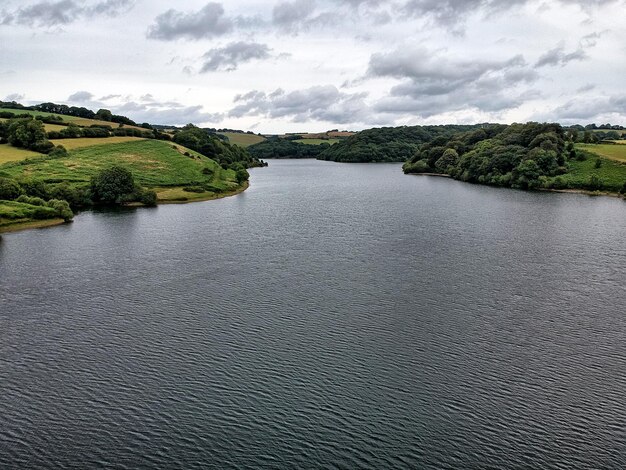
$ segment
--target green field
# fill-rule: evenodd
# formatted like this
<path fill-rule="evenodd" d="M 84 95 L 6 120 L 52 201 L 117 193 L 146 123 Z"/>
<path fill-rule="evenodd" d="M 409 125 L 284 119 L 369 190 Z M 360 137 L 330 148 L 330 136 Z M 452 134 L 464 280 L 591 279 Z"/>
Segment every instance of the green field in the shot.
<path fill-rule="evenodd" d="M 5 163 L 23 160 L 28 158 L 41 157 L 42 154 L 32 151 L 20 148 L 14 147 L 8 144 L 0 144 L 0 165 Z"/>
<path fill-rule="evenodd" d="M 607 158 L 623 162 L 626 162 L 626 145 L 616 144 L 577 144 L 576 148 L 584 150 L 598 155 Z"/>
<path fill-rule="evenodd" d="M 237 145 L 241 147 L 247 147 L 261 142 L 267 140 L 264 137 L 253 134 L 240 133 L 230 132 L 219 133 L 229 138 L 229 143 Z"/>
<path fill-rule="evenodd" d="M 45 117 L 52 116 L 60 116 L 66 124 L 72 123 L 81 126 L 88 127 L 92 125 L 105 125 L 114 128 L 120 126 L 116 123 L 93 119 L 89 119 L 72 116 L 62 115 L 52 113 L 28 110 L 0 108 L 0 112 L 11 112 L 17 115 L 24 114 L 29 114 L 35 116 L 41 116 Z M 147 129 L 136 126 L 124 125 L 124 127 L 142 130 L 143 131 Z M 45 129 L 48 130 L 58 130 L 62 128 L 56 128 Z"/>
<path fill-rule="evenodd" d="M 162 141 L 150 140 L 138 140 L 130 142 L 104 144 L 72 150 L 67 157 L 51 158 L 41 155 L 37 159 L 0 165 L 0 175 L 19 178 L 28 177 L 50 183 L 68 182 L 81 184 L 88 183 L 93 175 L 100 170 L 115 165 L 123 166 L 132 172 L 138 184 L 148 187 L 190 186 L 208 184 L 225 191 L 238 188 L 234 170 L 223 170 L 215 161 L 183 147 Z M 206 168 L 210 171 L 210 176 L 202 172 Z M 184 156 L 184 151 L 192 156 Z"/>
<path fill-rule="evenodd" d="M 145 138 L 135 137 L 121 137 L 113 136 L 115 137 L 91 138 L 56 139 L 49 141 L 56 145 L 61 145 L 68 150 L 72 150 L 80 148 L 97 146 L 100 145 L 106 145 L 120 143 L 133 142 L 146 140 Z"/>
<path fill-rule="evenodd" d="M 297 139 L 299 140 L 294 140 L 294 142 L 300 143 L 308 145 L 319 145 L 324 143 L 332 145 L 338 143 L 342 139 Z"/>
<path fill-rule="evenodd" d="M 602 164 L 600 168 L 595 167 L 597 159 L 591 156 L 584 161 L 569 161 L 569 171 L 565 174 L 558 177 L 565 183 L 567 188 L 587 188 L 591 175 L 597 175 L 601 182 L 603 190 L 614 192 L 618 192 L 626 182 L 626 164 L 611 160 L 606 159 L 602 159 Z"/>
<path fill-rule="evenodd" d="M 14 201 L 4 201 L 0 201 L 0 228 L 18 223 L 29 222 L 33 220 L 54 219 L 56 216 L 56 212 L 54 209 L 47 207 L 35 206 Z"/>

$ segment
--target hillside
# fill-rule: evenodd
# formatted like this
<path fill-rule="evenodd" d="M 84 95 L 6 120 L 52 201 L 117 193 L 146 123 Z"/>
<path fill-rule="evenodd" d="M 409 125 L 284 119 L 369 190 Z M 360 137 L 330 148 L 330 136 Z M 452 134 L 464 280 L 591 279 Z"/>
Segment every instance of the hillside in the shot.
<path fill-rule="evenodd" d="M 446 140 L 454 134 L 472 129 L 479 126 L 455 125 L 447 125 L 443 126 L 412 126 L 376 128 L 365 130 L 348 137 L 325 149 L 317 158 L 324 160 L 340 162 L 402 162 L 412 157 L 421 144 L 438 139 Z"/>
<path fill-rule="evenodd" d="M 31 225 L 37 221 L 47 224 L 47 219 L 63 221 L 54 210 L 41 205 L 50 200 L 65 200 L 74 209 L 86 208 L 93 204 L 91 184 L 92 179 L 108 168 L 121 167 L 132 173 L 138 191 L 137 196 L 128 195 L 128 202 L 137 201 L 147 204 L 143 195 L 153 193 L 157 202 L 181 202 L 216 198 L 243 190 L 247 185 L 247 172 L 242 167 L 238 170 L 223 167 L 213 160 L 197 152 L 174 143 L 150 139 L 126 138 L 123 142 L 111 139 L 83 139 L 87 141 L 93 141 L 94 145 L 79 146 L 65 154 L 42 155 L 22 150 L 16 153 L 6 144 L 0 147 L 0 180 L 0 231 L 21 224 Z M 11 160 L 5 156 L 6 151 L 13 156 Z"/>
<path fill-rule="evenodd" d="M 250 146 L 264 141 L 265 137 L 254 134 L 250 134 L 241 132 L 220 132 L 217 134 L 227 137 L 229 143 L 240 146 L 245 148 Z"/>
<path fill-rule="evenodd" d="M 444 174 L 463 181 L 477 183 L 525 189 L 580 189 L 616 193 L 626 188 L 626 165 L 600 157 L 589 152 L 593 149 L 586 147 L 576 146 L 558 123 L 531 123 L 524 124 L 495 125 L 455 135 L 446 141 L 438 140 L 423 144 L 403 167 L 405 173 L 429 173 Z M 600 149 L 605 146 L 595 146 Z"/>

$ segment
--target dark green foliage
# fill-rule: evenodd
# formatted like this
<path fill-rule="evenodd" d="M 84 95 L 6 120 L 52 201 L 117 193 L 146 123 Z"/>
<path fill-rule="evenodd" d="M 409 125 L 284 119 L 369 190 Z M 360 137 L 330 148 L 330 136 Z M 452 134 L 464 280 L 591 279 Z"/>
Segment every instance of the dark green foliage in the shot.
<path fill-rule="evenodd" d="M 42 198 L 36 197 L 32 197 L 25 195 L 21 195 L 15 200 L 18 202 L 29 204 L 37 206 L 46 206 L 46 201 Z"/>
<path fill-rule="evenodd" d="M 42 145 L 46 140 L 46 134 L 42 122 L 31 118 L 32 119 L 14 119 L 10 121 L 7 131 L 7 139 L 10 144 L 16 147 L 20 147 L 30 149 L 34 149 L 34 147 Z"/>
<path fill-rule="evenodd" d="M 249 175 L 248 171 L 244 168 L 242 168 L 238 170 L 237 169 L 236 174 L 237 181 L 240 185 L 244 182 L 249 180 Z"/>
<path fill-rule="evenodd" d="M 625 195 L 626 195 L 626 181 L 624 181 L 624 183 L 621 189 L 620 190 L 620 194 Z"/>
<path fill-rule="evenodd" d="M 601 168 L 602 164 L 602 160 L 599 158 L 597 158 L 595 163 L 594 166 L 597 169 Z"/>
<path fill-rule="evenodd" d="M 105 204 L 119 204 L 126 201 L 129 196 L 135 194 L 135 185 L 133 176 L 131 172 L 125 168 L 118 166 L 112 166 L 112 167 L 102 170 L 91 179 L 91 190 L 93 201 Z"/>
<path fill-rule="evenodd" d="M 21 187 L 15 180 L 8 178 L 4 178 L 0 177 L 0 200 L 12 200 L 17 199 L 21 195 L 22 191 Z"/>
<path fill-rule="evenodd" d="M 234 163 L 241 163 L 244 167 L 248 168 L 262 165 L 257 158 L 252 157 L 246 149 L 222 141 L 213 134 L 192 124 L 188 124 L 175 134 L 173 141 L 181 145 L 189 148 L 216 161 L 222 165 L 227 167 Z"/>
<path fill-rule="evenodd" d="M 157 205 L 157 195 L 155 191 L 149 189 L 137 188 L 136 190 L 135 197 L 136 201 L 146 206 L 152 207 Z"/>
<path fill-rule="evenodd" d="M 71 185 L 67 182 L 57 184 L 49 186 L 49 193 L 50 197 L 67 201 L 72 209 L 78 209 L 92 206 L 91 192 L 88 186 Z"/>
<path fill-rule="evenodd" d="M 445 126 L 407 126 L 391 128 L 375 128 L 360 132 L 327 148 L 319 155 L 318 159 L 342 162 L 361 162 L 406 161 L 412 158 L 419 149 L 421 144 L 431 141 L 435 147 L 440 147 L 445 143 L 455 134 L 473 129 L 479 126 L 447 125 Z M 423 158 L 428 159 L 431 167 L 441 156 L 447 147 L 442 147 L 440 152 L 432 151 L 426 156 L 421 156 L 413 160 L 413 163 Z"/>
<path fill-rule="evenodd" d="M 42 181 L 33 179 L 24 179 L 19 182 L 22 193 L 27 196 L 35 197 L 47 200 L 50 198 L 50 194 L 48 186 Z"/>
<path fill-rule="evenodd" d="M 307 145 L 302 143 L 294 142 L 288 138 L 271 137 L 262 142 L 249 146 L 248 150 L 251 155 L 258 159 L 266 159 L 275 158 L 279 159 L 288 158 L 316 158 L 331 145 L 325 143 L 318 145 Z M 294 136 L 297 140 L 301 136 Z"/>
<path fill-rule="evenodd" d="M 567 171 L 567 161 L 570 156 L 577 157 L 577 153 L 567 138 L 561 126 L 556 124 L 530 122 L 526 124 L 500 125 L 487 126 L 467 132 L 454 135 L 448 139 L 437 137 L 421 145 L 409 163 L 403 166 L 405 173 L 425 173 L 432 172 L 445 173 L 458 179 L 470 182 L 530 189 L 546 186 L 552 178 Z M 556 185 L 566 184 L 562 178 Z"/>
<path fill-rule="evenodd" d="M 45 204 L 50 208 L 54 209 L 59 217 L 65 219 L 63 220 L 67 222 L 72 220 L 74 215 L 67 201 L 55 199 L 51 199 Z"/>

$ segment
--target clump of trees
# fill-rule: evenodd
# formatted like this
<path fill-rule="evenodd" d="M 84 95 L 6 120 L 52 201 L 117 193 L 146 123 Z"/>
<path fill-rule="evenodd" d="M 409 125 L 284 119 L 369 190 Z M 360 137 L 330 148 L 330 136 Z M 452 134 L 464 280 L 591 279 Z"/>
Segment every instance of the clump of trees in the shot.
<path fill-rule="evenodd" d="M 525 124 L 499 125 L 492 125 L 455 135 L 448 139 L 437 138 L 432 141 L 421 145 L 408 162 L 403 165 L 404 173 L 435 173 L 446 174 L 462 181 L 524 189 L 547 188 L 561 189 L 567 186 L 564 179 L 560 176 L 568 172 L 568 161 L 587 159 L 586 154 L 575 150 L 571 137 L 559 124 L 530 122 Z M 602 189 L 602 181 L 595 175 L 584 186 L 592 190 Z"/>
<path fill-rule="evenodd" d="M 13 146 L 27 149 L 43 153 L 49 153 L 55 146 L 48 141 L 43 124 L 40 120 L 33 119 L 31 115 L 26 118 L 16 118 L 0 123 L 0 142 L 7 142 Z"/>
<path fill-rule="evenodd" d="M 456 135 L 448 139 L 438 138 L 421 146 L 403 167 L 405 173 L 443 173 L 464 181 L 530 189 L 539 186 L 541 176 L 553 176 L 564 173 L 566 142 L 564 131 L 558 124 L 550 124 L 528 123 L 529 124 L 492 125 Z"/>
<path fill-rule="evenodd" d="M 235 164 L 239 164 L 245 168 L 248 168 L 265 165 L 254 157 L 245 149 L 236 145 L 232 145 L 219 139 L 213 134 L 192 124 L 188 124 L 176 132 L 172 140 L 177 143 L 193 150 L 218 162 L 223 168 L 233 168 L 236 172 Z"/>
<path fill-rule="evenodd" d="M 410 159 L 419 148 L 421 144 L 438 139 L 446 141 L 454 134 L 472 129 L 478 126 L 458 125 L 443 125 L 439 126 L 409 126 L 376 128 L 362 131 L 325 149 L 318 158 L 324 160 L 343 162 L 402 162 Z"/>
<path fill-rule="evenodd" d="M 135 183 L 133 175 L 128 169 L 118 166 L 113 166 L 102 170 L 97 174 L 93 176 L 90 183 L 91 195 L 93 202 L 106 205 L 113 205 L 132 202 L 139 202 L 150 207 L 156 205 L 156 193 L 151 190 L 144 189 Z"/>
<path fill-rule="evenodd" d="M 277 159 L 292 158 L 317 158 L 322 152 L 331 146 L 325 142 L 319 145 L 311 145 L 295 142 L 288 138 L 271 137 L 264 141 L 250 146 L 249 145 L 248 150 L 251 155 L 258 159 L 279 158 Z"/>

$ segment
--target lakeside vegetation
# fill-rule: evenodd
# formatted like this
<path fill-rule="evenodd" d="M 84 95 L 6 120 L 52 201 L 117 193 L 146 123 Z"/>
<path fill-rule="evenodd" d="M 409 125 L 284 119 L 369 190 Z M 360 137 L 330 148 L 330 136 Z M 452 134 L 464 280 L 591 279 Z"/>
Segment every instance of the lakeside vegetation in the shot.
<path fill-rule="evenodd" d="M 30 227 L 72 220 L 74 211 L 97 205 L 126 204 L 151 206 L 159 202 L 181 202 L 222 197 L 246 189 L 249 176 L 247 168 L 265 165 L 242 148 L 220 139 L 214 134 L 191 124 L 167 134 L 144 123 L 140 128 L 123 116 L 112 116 L 120 121 L 117 128 L 100 124 L 102 119 L 112 119 L 111 113 L 101 109 L 98 113 L 59 108 L 77 115 L 68 116 L 51 113 L 57 107 L 40 105 L 40 109 L 12 109 L 4 112 L 0 126 L 0 232 L 20 226 Z M 90 112 L 100 120 L 95 120 L 84 116 Z M 79 120 L 89 127 L 74 124 Z"/>
<path fill-rule="evenodd" d="M 403 167 L 405 173 L 426 173 L 445 174 L 462 181 L 524 189 L 574 189 L 615 193 L 626 192 L 626 165 L 605 159 L 580 146 L 576 147 L 573 141 L 573 134 L 567 133 L 559 124 L 530 122 L 525 124 L 493 125 L 459 134 L 449 138 L 438 138 L 421 146 Z"/>

